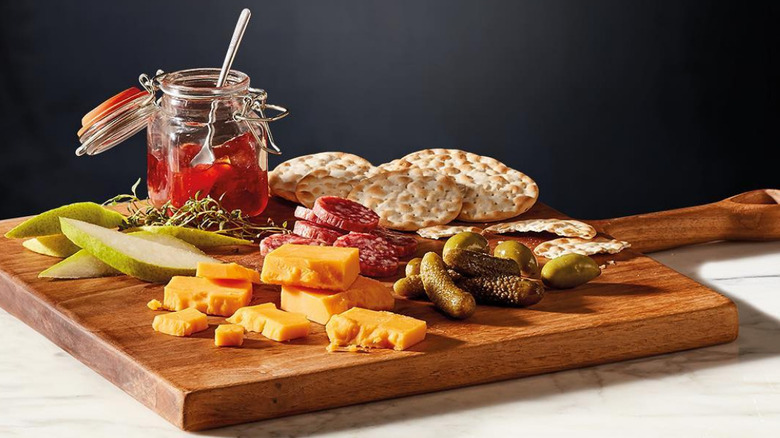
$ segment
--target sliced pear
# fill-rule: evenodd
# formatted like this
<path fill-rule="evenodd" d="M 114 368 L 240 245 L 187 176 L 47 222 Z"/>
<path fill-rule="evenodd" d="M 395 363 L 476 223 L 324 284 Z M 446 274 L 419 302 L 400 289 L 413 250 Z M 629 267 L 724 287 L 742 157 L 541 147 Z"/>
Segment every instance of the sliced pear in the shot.
<path fill-rule="evenodd" d="M 70 279 L 107 277 L 108 276 L 121 275 L 122 273 L 99 260 L 85 250 L 79 250 L 78 252 L 43 271 L 37 276 L 41 278 Z"/>
<path fill-rule="evenodd" d="M 104 263 L 85 250 L 81 250 L 73 255 L 43 271 L 39 274 L 39 278 L 71 279 L 86 278 L 96 278 L 116 275 L 120 275 L 121 272 Z M 204 254 L 200 249 L 188 243 L 174 237 L 162 234 L 151 233 L 146 231 L 136 231 L 128 234 L 136 237 L 168 246 L 186 250 L 199 254 Z"/>
<path fill-rule="evenodd" d="M 40 254 L 53 257 L 63 258 L 71 256 L 80 250 L 80 248 L 74 244 L 65 236 L 61 234 L 54 234 L 56 235 L 42 236 L 23 241 L 22 245 L 27 249 Z"/>
<path fill-rule="evenodd" d="M 255 245 L 251 241 L 228 236 L 209 231 L 202 230 L 194 228 L 177 226 L 141 226 L 138 230 L 168 235 L 172 236 L 194 245 L 200 248 L 208 248 L 224 246 L 249 245 Z"/>
<path fill-rule="evenodd" d="M 155 233 L 142 230 L 128 233 L 128 235 L 134 236 L 146 240 L 172 247 L 182 249 L 199 254 L 205 254 L 204 252 L 194 245 L 183 240 L 170 235 Z"/>
<path fill-rule="evenodd" d="M 175 275 L 191 276 L 195 274 L 198 262 L 220 262 L 211 257 L 186 250 L 169 246 L 78 220 L 67 218 L 61 218 L 61 228 L 63 233 L 73 242 L 107 265 L 125 274 L 150 282 L 165 282 Z"/>
<path fill-rule="evenodd" d="M 75 219 L 108 228 L 116 228 L 125 220 L 124 215 L 91 202 L 80 202 L 59 207 L 45 212 L 24 221 L 6 233 L 5 238 L 23 238 L 61 234 L 60 219 L 62 217 Z"/>

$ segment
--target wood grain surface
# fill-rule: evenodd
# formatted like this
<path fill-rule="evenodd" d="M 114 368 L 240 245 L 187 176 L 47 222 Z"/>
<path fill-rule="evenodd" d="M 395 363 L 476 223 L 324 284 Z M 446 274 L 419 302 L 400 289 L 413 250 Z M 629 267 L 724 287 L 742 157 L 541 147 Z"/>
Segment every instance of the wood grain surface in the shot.
<path fill-rule="evenodd" d="M 214 329 L 224 318 L 211 316 L 209 329 L 184 339 L 154 332 L 150 325 L 156 313 L 145 306 L 153 297 L 162 301 L 163 287 L 122 276 L 109 278 L 57 281 L 38 279 L 37 274 L 58 260 L 26 251 L 19 240 L 0 239 L 0 305 L 88 366 L 175 425 L 186 430 L 197 430 L 353 404 L 678 351 L 732 341 L 738 336 L 737 308 L 730 300 L 639 253 L 626 251 L 614 256 L 596 256 L 597 261 L 615 260 L 596 281 L 573 290 L 549 292 L 542 302 L 526 310 L 483 306 L 467 321 L 450 321 L 424 301 L 397 300 L 395 311 L 427 321 L 429 329 L 426 340 L 405 352 L 378 350 L 367 353 L 326 353 L 327 337 L 322 326 L 314 323 L 311 336 L 280 344 L 250 332 L 242 348 L 216 348 L 213 343 Z M 253 248 L 232 249 L 214 254 L 220 258 L 259 267 L 263 261 Z M 279 287 L 264 285 L 255 287 L 253 304 L 271 301 L 279 304 Z M 292 218 L 292 204 L 273 200 L 266 213 L 278 222 Z M 524 218 L 566 217 L 550 208 L 538 203 Z M 440 248 L 443 242 L 422 240 L 417 255 Z M 549 236 L 518 236 L 532 246 Z M 0 233 L 4 233 L 21 219 L 0 221 Z M 511 238 L 497 235 L 496 241 Z"/>

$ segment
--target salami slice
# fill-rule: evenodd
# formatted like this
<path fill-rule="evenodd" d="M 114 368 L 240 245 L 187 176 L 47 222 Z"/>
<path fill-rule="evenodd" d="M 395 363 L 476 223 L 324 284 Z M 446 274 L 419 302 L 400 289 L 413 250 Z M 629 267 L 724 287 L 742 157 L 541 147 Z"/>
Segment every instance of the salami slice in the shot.
<path fill-rule="evenodd" d="M 312 210 L 303 206 L 296 206 L 294 213 L 294 217 L 300 219 L 307 221 L 314 222 L 316 223 L 317 218 Z"/>
<path fill-rule="evenodd" d="M 285 244 L 293 244 L 319 246 L 327 246 L 330 244 L 318 240 L 293 234 L 275 234 L 262 239 L 259 245 L 260 250 L 260 254 L 264 256 L 273 250 Z"/>
<path fill-rule="evenodd" d="M 328 228 L 306 220 L 297 220 L 293 229 L 293 233 L 304 237 L 322 241 L 331 244 L 338 238 L 345 234 L 345 232 Z"/>
<path fill-rule="evenodd" d="M 398 257 L 396 257 L 394 247 L 383 238 L 373 234 L 353 232 L 340 237 L 333 243 L 333 246 L 342 247 L 351 247 L 359 249 L 359 261 L 361 274 L 366 276 L 375 277 L 384 277 L 394 275 L 399 265 Z"/>
<path fill-rule="evenodd" d="M 341 234 L 345 234 L 349 231 L 341 230 L 336 227 L 331 226 L 326 223 L 322 221 L 316 216 L 312 210 L 302 206 L 297 206 L 294 213 L 294 217 L 307 221 L 311 222 L 315 224 L 329 229 L 341 231 L 340 235 Z"/>
<path fill-rule="evenodd" d="M 347 199 L 334 196 L 322 196 L 316 200 L 312 210 L 318 219 L 318 222 L 347 231 L 362 232 L 369 232 L 377 228 L 379 221 L 379 216 L 370 209 L 356 202 Z"/>
<path fill-rule="evenodd" d="M 400 258 L 408 256 L 415 252 L 418 244 L 417 239 L 411 236 L 391 231 L 383 227 L 380 226 L 370 233 L 383 238 L 394 247 L 396 253 L 396 257 Z"/>

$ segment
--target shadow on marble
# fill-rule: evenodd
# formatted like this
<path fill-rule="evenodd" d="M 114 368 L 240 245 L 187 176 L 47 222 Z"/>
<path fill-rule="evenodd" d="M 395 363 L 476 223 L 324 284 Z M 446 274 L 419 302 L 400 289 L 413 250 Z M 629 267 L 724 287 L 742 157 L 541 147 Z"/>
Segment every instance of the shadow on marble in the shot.
<path fill-rule="evenodd" d="M 780 320 L 700 279 L 693 275 L 686 274 L 731 298 L 738 307 L 740 319 L 740 335 L 736 341 L 728 344 L 613 363 L 426 394 L 357 405 L 200 432 L 199 435 L 220 437 L 247 436 L 306 436 L 352 430 L 359 434 L 363 431 L 370 434 L 371 428 L 390 423 L 410 422 L 433 416 L 458 414 L 470 410 L 488 409 L 493 406 L 528 400 L 541 400 L 558 396 L 573 397 L 577 392 L 597 390 L 643 380 L 651 381 L 747 361 L 760 360 L 780 354 L 780 344 L 776 341 L 780 333 Z M 760 246 L 751 252 L 744 247 L 729 250 L 714 257 L 701 257 L 679 270 L 684 273 L 696 271 L 701 264 L 713 261 L 780 253 L 780 243 L 769 248 Z"/>

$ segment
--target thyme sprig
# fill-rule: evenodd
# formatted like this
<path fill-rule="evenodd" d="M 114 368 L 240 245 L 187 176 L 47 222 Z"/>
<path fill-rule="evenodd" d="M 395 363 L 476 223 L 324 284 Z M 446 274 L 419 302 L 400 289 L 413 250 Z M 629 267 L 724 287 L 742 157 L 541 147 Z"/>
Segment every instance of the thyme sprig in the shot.
<path fill-rule="evenodd" d="M 121 228 L 126 229 L 149 225 L 156 226 L 178 226 L 195 228 L 242 239 L 257 240 L 266 234 L 275 233 L 289 233 L 287 222 L 283 222 L 281 226 L 277 226 L 272 219 L 268 218 L 265 224 L 259 224 L 244 216 L 242 211 L 237 209 L 229 211 L 222 207 L 221 199 L 215 199 L 209 196 L 202 197 L 197 193 L 180 207 L 176 207 L 169 201 L 158 208 L 150 204 L 148 200 L 142 200 L 137 195 L 137 189 L 141 181 L 139 178 L 131 188 L 131 194 L 120 194 L 106 201 L 102 205 L 111 206 L 126 202 L 129 214 Z"/>

